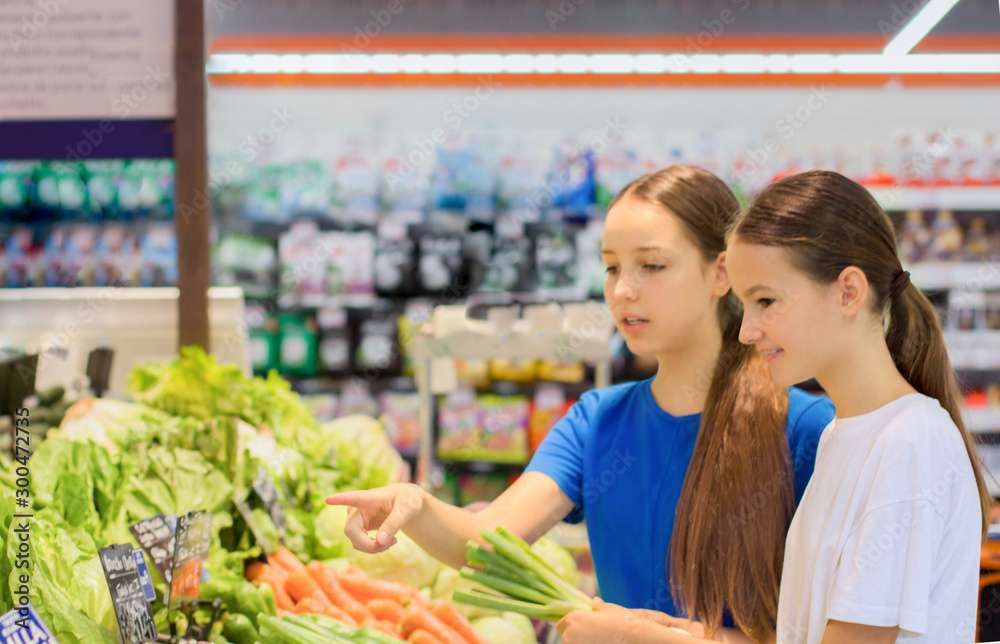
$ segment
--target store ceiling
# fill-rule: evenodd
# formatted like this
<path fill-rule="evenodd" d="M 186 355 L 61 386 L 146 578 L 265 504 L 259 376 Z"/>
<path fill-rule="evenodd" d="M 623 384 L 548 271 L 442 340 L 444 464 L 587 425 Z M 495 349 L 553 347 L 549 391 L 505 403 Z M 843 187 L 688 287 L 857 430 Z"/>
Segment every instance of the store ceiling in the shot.
<path fill-rule="evenodd" d="M 730 35 L 777 34 L 822 34 L 881 35 L 886 38 L 923 5 L 925 0 L 359 0 L 211 0 L 207 5 L 211 34 L 247 34 L 352 33 L 380 17 L 379 32 L 389 34 L 493 34 L 506 33 L 568 35 L 586 33 L 668 35 L 696 34 L 707 29 L 720 29 Z M 933 35 L 1000 34 L 1000 10 L 997 0 L 961 0 L 933 31 Z M 398 2 L 396 14 L 387 11 L 391 3 Z"/>

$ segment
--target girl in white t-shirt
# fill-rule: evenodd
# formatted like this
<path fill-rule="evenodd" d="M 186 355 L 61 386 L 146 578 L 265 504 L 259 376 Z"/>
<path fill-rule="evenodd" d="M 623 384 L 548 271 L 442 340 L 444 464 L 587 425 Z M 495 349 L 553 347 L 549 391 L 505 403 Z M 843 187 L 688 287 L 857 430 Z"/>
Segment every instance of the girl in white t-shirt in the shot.
<path fill-rule="evenodd" d="M 991 503 L 971 441 L 959 414 L 961 393 L 949 362 L 938 317 L 926 297 L 910 281 L 898 258 L 891 220 L 862 186 L 834 172 L 812 171 L 782 179 L 762 191 L 741 216 L 731 231 L 726 261 L 733 288 L 745 307 L 740 340 L 754 345 L 767 360 L 777 385 L 789 385 L 815 378 L 833 400 L 837 415 L 820 440 L 815 471 L 788 531 L 779 597 L 777 635 L 778 644 L 847 644 L 887 642 L 966 644 L 974 641 L 980 548 Z"/>

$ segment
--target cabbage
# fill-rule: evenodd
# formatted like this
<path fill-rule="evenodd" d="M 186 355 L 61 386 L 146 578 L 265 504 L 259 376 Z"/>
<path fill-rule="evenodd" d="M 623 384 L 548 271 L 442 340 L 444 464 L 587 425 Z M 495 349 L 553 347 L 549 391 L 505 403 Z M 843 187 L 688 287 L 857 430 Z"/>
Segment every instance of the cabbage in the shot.
<path fill-rule="evenodd" d="M 404 533 L 400 532 L 395 535 L 398 542 L 390 548 L 380 553 L 374 554 L 365 553 L 352 549 L 352 558 L 356 564 L 374 577 L 400 583 L 419 588 L 432 585 L 443 565 L 428 554 Z"/>
<path fill-rule="evenodd" d="M 482 617 L 474 620 L 472 624 L 475 631 L 484 638 L 496 644 L 534 644 L 538 642 L 533 624 L 528 617 L 516 613 L 506 612 L 499 615 Z"/>
<path fill-rule="evenodd" d="M 433 585 L 443 565 L 423 550 L 410 538 L 402 532 L 395 534 L 398 542 L 387 550 L 376 554 L 364 553 L 354 549 L 344 530 L 349 510 L 343 506 L 326 506 L 316 518 L 317 558 L 322 559 L 345 557 L 374 577 L 400 583 L 419 588 Z"/>
<path fill-rule="evenodd" d="M 495 592 L 483 585 L 461 577 L 458 571 L 450 567 L 441 567 L 432 590 L 432 597 L 452 601 L 453 592 L 457 590 L 465 591 L 476 590 L 487 592 Z M 460 602 L 453 602 L 458 611 L 468 619 L 500 615 L 499 611 Z"/>
<path fill-rule="evenodd" d="M 400 480 L 400 473 L 405 470 L 405 464 L 389 439 L 381 424 L 371 417 L 360 415 L 350 415 L 323 424 L 306 454 L 332 459 L 332 465 L 342 474 L 344 489 L 368 489 L 385 486 Z"/>
<path fill-rule="evenodd" d="M 148 441 L 170 422 L 169 416 L 149 407 L 112 399 L 85 398 L 78 401 L 68 408 L 59 428 L 50 432 L 48 437 L 59 437 L 74 441 L 92 441 L 104 447 L 113 455 L 122 449 L 127 451 L 135 443 Z"/>
<path fill-rule="evenodd" d="M 129 376 L 129 390 L 135 399 L 172 415 L 192 417 L 201 421 L 229 417 L 238 417 L 256 428 L 269 427 L 282 445 L 297 448 L 303 447 L 299 442 L 300 436 L 316 430 L 317 423 L 298 395 L 291 391 L 290 384 L 272 371 L 266 378 L 247 378 L 237 366 L 221 365 L 200 347 L 183 347 L 179 359 L 166 365 L 153 364 L 133 369 Z"/>
<path fill-rule="evenodd" d="M 348 512 L 348 508 L 343 506 L 325 506 L 315 518 L 316 558 L 323 560 L 341 557 L 350 557 L 354 547 L 344 532 Z"/>
<path fill-rule="evenodd" d="M 573 556 L 565 547 L 561 546 L 546 536 L 542 536 L 532 544 L 532 550 L 537 554 L 557 572 L 559 576 L 569 582 L 574 586 L 578 586 L 580 581 L 580 574 Z"/>
<path fill-rule="evenodd" d="M 31 601 L 41 617 L 62 644 L 114 644 L 117 624 L 110 595 L 93 539 L 85 531 L 67 532 L 60 523 L 60 518 L 48 510 L 41 510 L 30 520 L 31 540 L 30 556 L 31 586 Z M 5 611 L 13 604 L 15 597 L 12 591 L 20 585 L 19 577 L 25 570 L 15 568 L 19 540 L 15 531 L 23 520 L 12 516 L 16 511 L 12 494 L 0 501 L 0 578 L 9 583 L 0 583 L 0 606 Z"/>

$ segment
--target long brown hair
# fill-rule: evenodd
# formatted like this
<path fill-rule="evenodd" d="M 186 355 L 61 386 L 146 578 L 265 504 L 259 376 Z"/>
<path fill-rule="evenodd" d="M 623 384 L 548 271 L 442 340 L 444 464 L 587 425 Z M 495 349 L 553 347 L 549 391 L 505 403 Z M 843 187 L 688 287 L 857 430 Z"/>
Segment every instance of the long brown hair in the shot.
<path fill-rule="evenodd" d="M 896 238 L 891 220 L 864 187 L 838 173 L 826 171 L 810 171 L 782 179 L 763 190 L 740 217 L 732 232 L 743 241 L 785 248 L 793 265 L 820 284 L 835 282 L 846 267 L 854 266 L 864 271 L 872 292 L 872 303 L 877 313 L 888 312 L 889 324 L 886 330 L 886 343 L 898 370 L 918 392 L 938 400 L 957 426 L 966 447 L 978 487 L 983 515 L 982 531 L 985 539 L 993 502 L 986 485 L 974 445 L 960 414 L 961 390 L 947 353 L 939 317 L 926 296 L 912 283 L 894 296 L 889 285 L 904 271 L 897 254 Z"/>
<path fill-rule="evenodd" d="M 723 345 L 708 388 L 707 399 L 692 457 L 677 506 L 668 562 L 670 588 L 679 606 L 713 633 L 721 626 L 725 610 L 731 614 L 739 629 L 760 642 L 774 633 L 785 536 L 794 510 L 794 492 L 786 426 L 788 391 L 774 385 L 767 366 L 754 349 L 738 342 L 743 309 L 731 291 L 719 299 L 717 310 Z M 707 171 L 690 166 L 676 165 L 640 178 L 623 188 L 611 205 L 625 198 L 640 199 L 660 206 L 680 220 L 689 239 L 699 248 L 706 263 L 715 261 L 725 249 L 725 234 L 739 212 L 739 203 L 725 183 Z"/>

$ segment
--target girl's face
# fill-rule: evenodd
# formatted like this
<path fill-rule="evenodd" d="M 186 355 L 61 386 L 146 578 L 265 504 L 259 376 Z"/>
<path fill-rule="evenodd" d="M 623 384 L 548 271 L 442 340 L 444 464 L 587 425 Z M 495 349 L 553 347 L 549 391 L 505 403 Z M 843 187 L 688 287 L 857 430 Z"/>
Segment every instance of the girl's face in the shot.
<path fill-rule="evenodd" d="M 774 382 L 781 387 L 790 386 L 818 376 L 838 356 L 838 339 L 843 336 L 842 312 L 838 302 L 838 291 L 835 286 L 819 284 L 791 264 L 786 250 L 778 247 L 741 242 L 736 238 L 728 245 L 726 261 L 734 293 L 744 305 L 744 315 L 739 340 L 745 344 L 754 345 L 769 364 Z"/>
<path fill-rule="evenodd" d="M 605 299 L 630 350 L 636 355 L 661 355 L 689 347 L 693 334 L 708 324 L 718 326 L 716 308 L 718 299 L 730 289 L 721 257 L 706 266 L 699 248 L 687 237 L 682 221 L 661 206 L 639 199 L 626 197 L 614 205 L 607 214 L 602 242 L 602 255 L 606 268 Z"/>

